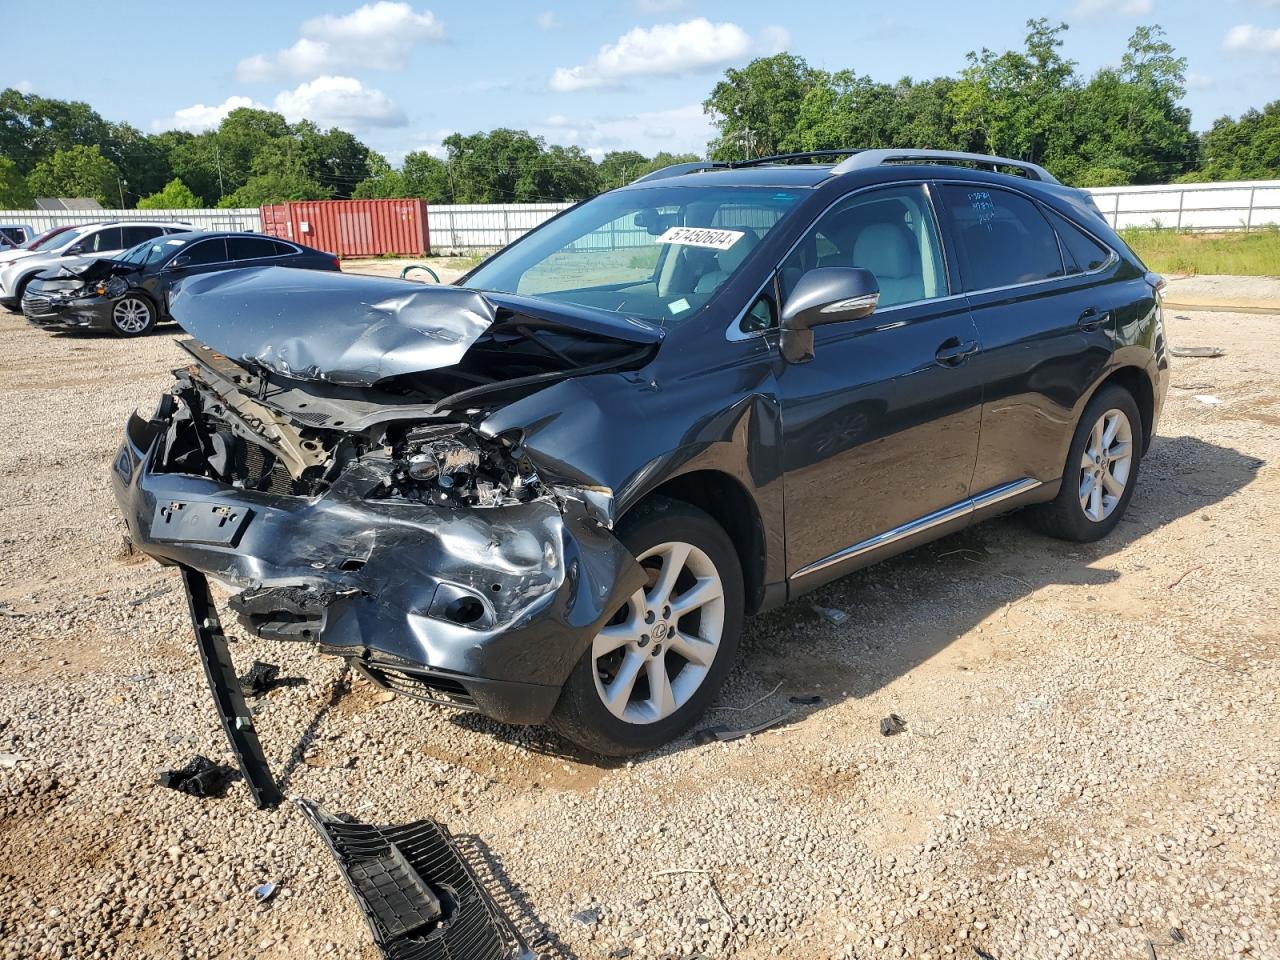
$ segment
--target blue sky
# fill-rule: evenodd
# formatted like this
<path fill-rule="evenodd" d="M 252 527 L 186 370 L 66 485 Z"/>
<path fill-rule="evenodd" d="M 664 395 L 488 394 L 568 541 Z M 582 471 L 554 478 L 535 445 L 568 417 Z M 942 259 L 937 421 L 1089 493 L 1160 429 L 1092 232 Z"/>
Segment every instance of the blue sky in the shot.
<path fill-rule="evenodd" d="M 395 162 L 414 148 L 437 151 L 444 135 L 506 126 L 529 129 L 553 142 L 579 145 L 596 155 L 614 149 L 701 151 L 710 130 L 699 105 L 725 67 L 744 64 L 754 56 L 788 50 L 826 69 L 852 68 L 884 81 L 957 72 L 970 49 L 1020 47 L 1029 15 L 1068 21 L 1066 54 L 1088 71 L 1118 61 L 1129 33 L 1140 23 L 1160 23 L 1189 65 L 1188 104 L 1196 128 L 1280 96 L 1280 0 L 1056 0 L 1028 5 L 1024 0 L 917 0 L 913 3 L 716 0 L 486 0 L 468 3 L 236 0 L 197 5 L 143 0 L 113 4 L 63 0 L 53 6 L 14 2 L 5 7 L 4 72 L 0 84 L 59 98 L 86 100 L 108 119 L 128 121 L 143 129 L 205 129 L 233 106 L 255 104 L 351 130 Z"/>

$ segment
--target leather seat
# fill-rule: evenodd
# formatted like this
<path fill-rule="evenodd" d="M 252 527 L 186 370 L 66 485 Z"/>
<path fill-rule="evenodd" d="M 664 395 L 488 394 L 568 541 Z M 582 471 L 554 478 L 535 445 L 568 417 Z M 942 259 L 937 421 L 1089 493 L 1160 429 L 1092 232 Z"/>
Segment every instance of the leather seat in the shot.
<path fill-rule="evenodd" d="M 738 268 L 748 255 L 759 243 L 759 237 L 753 229 L 746 227 L 723 227 L 744 233 L 732 246 L 715 254 L 716 268 L 700 277 L 695 285 L 694 292 L 701 294 L 712 294 Z"/>
<path fill-rule="evenodd" d="M 920 253 L 914 236 L 906 226 L 900 223 L 881 222 L 868 224 L 858 235 L 853 248 L 852 265 L 866 269 L 874 274 L 879 284 L 882 305 L 900 304 L 923 299 L 925 295 Z"/>

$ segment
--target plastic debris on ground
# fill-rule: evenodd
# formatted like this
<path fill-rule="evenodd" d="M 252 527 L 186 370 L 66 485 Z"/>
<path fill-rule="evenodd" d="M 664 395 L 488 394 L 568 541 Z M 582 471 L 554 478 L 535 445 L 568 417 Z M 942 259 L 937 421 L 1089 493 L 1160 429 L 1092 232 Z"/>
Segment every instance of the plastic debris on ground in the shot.
<path fill-rule="evenodd" d="M 279 677 L 280 667 L 275 664 L 255 660 L 249 669 L 238 678 L 242 694 L 246 697 L 256 697 L 261 696 L 276 688 L 306 684 L 306 679 L 299 677 Z"/>
<path fill-rule="evenodd" d="M 222 796 L 235 775 L 235 771 L 231 768 L 211 761 L 203 756 L 197 755 L 185 766 L 177 770 L 162 771 L 159 775 L 158 782 L 163 786 L 201 798 L 213 798 Z"/>
<path fill-rule="evenodd" d="M 1218 358 L 1226 355 L 1226 349 L 1221 347 L 1198 346 L 1196 347 L 1170 347 L 1169 351 L 1172 356 L 1186 358 Z"/>
<path fill-rule="evenodd" d="M 884 736 L 891 736 L 901 732 L 906 729 L 906 722 L 898 714 L 891 714 L 880 721 L 880 733 Z"/>
<path fill-rule="evenodd" d="M 1193 399 L 1207 405 L 1219 405 L 1224 402 L 1218 397 L 1214 395 L 1205 394 L 1193 395 Z"/>
<path fill-rule="evenodd" d="M 695 743 L 704 744 L 715 742 L 728 742 L 761 732 L 782 723 L 790 718 L 795 711 L 789 709 L 774 717 L 752 726 L 741 728 L 731 728 L 726 725 L 717 725 L 705 728 L 696 732 L 694 738 Z"/>
<path fill-rule="evenodd" d="M 837 608 L 830 608 L 814 604 L 812 607 L 813 611 L 832 624 L 838 625 L 842 624 L 848 620 L 850 615 L 846 612 Z"/>
<path fill-rule="evenodd" d="M 277 884 L 270 882 L 265 882 L 253 888 L 254 899 L 258 903 L 263 904 L 268 902 L 273 899 L 278 891 Z"/>
<path fill-rule="evenodd" d="M 388 960 L 528 960 L 535 958 L 524 939 L 497 906 L 459 853 L 447 829 L 429 818 L 401 825 L 376 826 L 359 822 L 344 814 L 332 815 L 313 802 L 298 798 L 297 803 L 331 851 L 370 928 L 374 941 Z"/>

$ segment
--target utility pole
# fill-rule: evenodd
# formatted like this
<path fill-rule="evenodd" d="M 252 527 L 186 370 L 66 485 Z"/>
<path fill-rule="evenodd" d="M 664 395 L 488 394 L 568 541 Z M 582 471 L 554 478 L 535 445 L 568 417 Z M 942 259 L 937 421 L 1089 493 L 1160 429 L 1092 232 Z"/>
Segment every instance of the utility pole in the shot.
<path fill-rule="evenodd" d="M 225 194 L 223 183 L 222 173 L 220 161 L 220 147 L 215 139 L 215 162 L 217 170 L 219 186 L 219 198 L 221 199 Z"/>
<path fill-rule="evenodd" d="M 121 210 L 126 207 L 124 195 L 124 188 L 127 184 L 127 181 L 117 178 L 119 193 Z"/>

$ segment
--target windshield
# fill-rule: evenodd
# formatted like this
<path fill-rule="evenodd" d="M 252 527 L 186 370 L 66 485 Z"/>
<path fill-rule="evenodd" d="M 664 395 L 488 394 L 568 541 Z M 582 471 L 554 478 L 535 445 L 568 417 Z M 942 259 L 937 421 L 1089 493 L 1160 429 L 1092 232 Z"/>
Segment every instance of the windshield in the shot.
<path fill-rule="evenodd" d="M 41 247 L 42 250 L 51 251 L 63 249 L 88 232 L 89 227 L 67 230 L 66 232 L 57 234 L 48 240 L 47 244 Z"/>
<path fill-rule="evenodd" d="M 29 241 L 24 245 L 24 249 L 32 251 L 50 248 L 54 245 L 53 241 L 60 237 L 65 233 L 69 232 L 67 228 L 55 228 L 39 235 Z"/>
<path fill-rule="evenodd" d="M 482 291 L 511 293 L 608 310 L 670 326 L 693 317 L 737 270 L 766 234 L 802 196 L 804 191 L 769 188 L 657 186 L 607 193 L 574 208 L 480 266 L 468 279 L 465 286 Z"/>
<path fill-rule="evenodd" d="M 114 259 L 118 262 L 141 266 L 158 261 L 168 254 L 176 252 L 176 248 L 185 244 L 186 240 L 159 240 L 151 239 L 136 245 Z"/>

